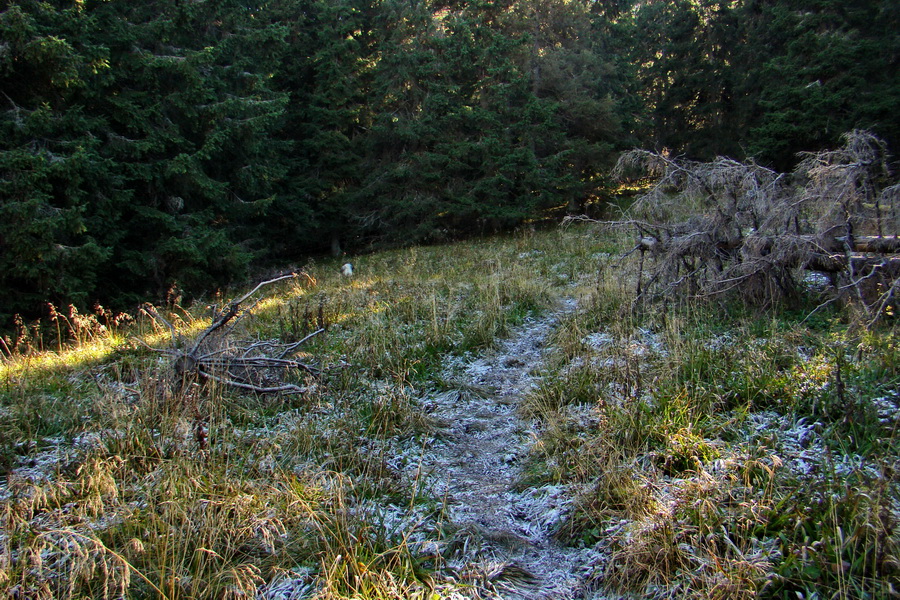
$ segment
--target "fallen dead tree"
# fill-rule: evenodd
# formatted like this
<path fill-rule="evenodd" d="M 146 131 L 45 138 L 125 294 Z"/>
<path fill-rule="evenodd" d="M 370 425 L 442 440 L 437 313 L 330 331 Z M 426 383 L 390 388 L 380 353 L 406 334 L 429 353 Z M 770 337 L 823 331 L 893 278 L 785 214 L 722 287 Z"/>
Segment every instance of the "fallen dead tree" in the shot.
<path fill-rule="evenodd" d="M 708 297 L 737 292 L 747 301 L 764 306 L 800 295 L 805 271 L 818 271 L 830 277 L 832 295 L 857 305 L 871 321 L 879 316 L 893 303 L 900 279 L 900 258 L 894 255 L 900 248 L 898 206 L 900 185 L 892 185 L 885 144 L 870 132 L 854 131 L 845 135 L 842 149 L 805 154 L 792 174 L 781 174 L 750 161 L 740 162 L 721 157 L 710 163 L 695 162 L 663 153 L 635 150 L 621 156 L 614 173 L 621 180 L 639 176 L 655 180 L 647 192 L 637 200 L 623 220 L 601 222 L 604 226 L 633 229 L 638 241 L 629 254 L 640 253 L 637 298 L 684 296 Z"/>
<path fill-rule="evenodd" d="M 287 373 L 301 371 L 311 375 L 318 374 L 313 367 L 293 358 L 306 342 L 325 331 L 324 325 L 296 342 L 284 343 L 274 340 L 234 341 L 229 337 L 241 319 L 252 311 L 258 301 L 245 308 L 241 306 L 262 289 L 277 282 L 296 277 L 294 273 L 262 282 L 245 295 L 228 303 L 220 311 L 215 306 L 211 324 L 192 340 L 185 338 L 169 320 L 164 317 L 152 306 L 146 304 L 144 311 L 170 331 L 170 348 L 154 348 L 138 338 L 139 343 L 153 351 L 171 357 L 174 380 L 179 387 L 196 379 L 212 381 L 242 390 L 259 394 L 293 394 L 306 392 L 304 387 L 283 381 Z"/>

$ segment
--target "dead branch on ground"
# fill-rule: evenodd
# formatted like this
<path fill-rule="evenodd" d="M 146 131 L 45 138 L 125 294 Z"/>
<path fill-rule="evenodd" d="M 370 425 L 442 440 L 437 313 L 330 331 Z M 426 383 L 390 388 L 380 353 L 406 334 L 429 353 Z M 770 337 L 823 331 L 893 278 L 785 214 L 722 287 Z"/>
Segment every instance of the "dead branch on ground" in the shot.
<path fill-rule="evenodd" d="M 139 343 L 153 351 L 171 357 L 174 377 L 178 385 L 196 378 L 217 382 L 234 388 L 261 394 L 289 394 L 304 393 L 306 389 L 295 384 L 284 382 L 285 373 L 300 371 L 313 375 L 318 372 L 311 366 L 294 358 L 303 344 L 325 331 L 324 325 L 298 341 L 291 343 L 283 343 L 276 340 L 232 341 L 229 336 L 239 322 L 257 305 L 258 301 L 246 308 L 241 306 L 264 288 L 275 283 L 297 277 L 296 273 L 261 282 L 245 295 L 226 304 L 220 312 L 215 306 L 211 324 L 192 340 L 185 338 L 169 320 L 164 317 L 152 305 L 144 305 L 145 312 L 168 329 L 171 336 L 169 348 L 155 348 L 138 339 Z"/>
<path fill-rule="evenodd" d="M 859 306 L 870 320 L 876 319 L 893 303 L 900 276 L 897 257 L 889 256 L 900 249 L 898 208 L 900 185 L 892 183 L 885 143 L 869 132 L 855 131 L 843 135 L 844 145 L 836 150 L 804 154 L 793 174 L 781 174 L 750 161 L 740 162 L 722 157 L 706 164 L 655 152 L 634 150 L 621 155 L 613 175 L 624 180 L 634 175 L 655 177 L 655 183 L 630 209 L 624 220 L 600 223 L 607 227 L 631 227 L 637 240 L 629 254 L 640 252 L 641 270 L 637 287 L 639 297 L 669 297 L 673 294 L 705 298 L 736 292 L 753 304 L 767 306 L 778 301 L 797 297 L 802 292 L 803 270 L 821 271 L 832 280 L 832 293 Z M 652 259 L 645 269 L 645 255 Z"/>

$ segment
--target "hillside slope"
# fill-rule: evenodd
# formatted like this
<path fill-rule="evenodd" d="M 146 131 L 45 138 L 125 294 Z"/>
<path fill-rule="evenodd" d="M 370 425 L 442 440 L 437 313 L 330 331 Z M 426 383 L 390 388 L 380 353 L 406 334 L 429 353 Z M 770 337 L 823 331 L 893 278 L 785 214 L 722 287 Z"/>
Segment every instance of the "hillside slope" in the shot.
<path fill-rule="evenodd" d="M 0 366 L 0 457 L 6 476 L 0 482 L 0 591 L 13 597 L 54 598 L 596 598 L 890 597 L 898 582 L 896 431 L 900 418 L 896 335 L 891 320 L 869 329 L 834 305 L 819 308 L 813 289 L 803 305 L 759 314 L 735 302 L 675 304 L 632 310 L 637 257 L 619 258 L 629 241 L 584 225 L 564 229 L 357 257 L 352 278 L 340 276 L 338 261 L 306 265 L 294 279 L 264 288 L 257 303 L 247 300 L 233 329 L 207 341 L 209 355 L 228 363 L 277 341 L 291 344 L 324 327 L 292 356 L 314 370 L 244 372 L 247 381 L 293 383 L 292 394 L 255 394 L 228 386 L 222 370 L 212 378 L 177 377 L 169 355 L 173 330 L 146 315 L 129 324 L 110 315 L 59 315 L 55 350 L 12 352 Z M 160 314 L 188 341 L 205 329 L 221 298 L 191 307 L 159 307 Z"/>

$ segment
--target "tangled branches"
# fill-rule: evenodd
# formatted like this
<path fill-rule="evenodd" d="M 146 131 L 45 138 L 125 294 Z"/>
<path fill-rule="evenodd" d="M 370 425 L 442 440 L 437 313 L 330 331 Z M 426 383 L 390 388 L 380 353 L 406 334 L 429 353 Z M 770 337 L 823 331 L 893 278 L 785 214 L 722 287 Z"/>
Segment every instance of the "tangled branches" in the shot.
<path fill-rule="evenodd" d="M 637 149 L 621 156 L 614 173 L 621 180 L 639 173 L 653 177 L 656 182 L 632 207 L 628 218 L 605 225 L 633 228 L 639 240 L 632 251 L 642 255 L 638 297 L 677 293 L 695 297 L 708 297 L 738 291 L 746 301 L 762 306 L 798 296 L 805 271 L 817 271 L 828 276 L 834 297 L 854 302 L 872 321 L 885 312 L 894 300 L 900 278 L 900 258 L 889 255 L 900 250 L 897 204 L 900 199 L 900 185 L 891 185 L 886 145 L 870 132 L 854 131 L 844 135 L 844 146 L 837 150 L 805 154 L 793 174 L 781 174 L 750 161 L 740 162 L 722 157 L 706 164 Z M 645 254 L 653 259 L 645 275 L 643 266 Z"/>
<path fill-rule="evenodd" d="M 171 348 L 154 348 L 139 340 L 142 345 L 154 351 L 171 357 L 176 381 L 182 384 L 185 380 L 195 378 L 214 381 L 235 388 L 260 394 L 291 394 L 305 392 L 303 387 L 283 381 L 283 374 L 293 369 L 315 374 L 315 370 L 310 366 L 292 358 L 303 344 L 325 330 L 323 326 L 296 342 L 287 344 L 272 340 L 259 340 L 251 342 L 232 342 L 228 337 L 240 320 L 251 311 L 255 305 L 242 309 L 241 305 L 264 287 L 297 276 L 292 274 L 262 282 L 244 296 L 229 303 L 220 311 L 215 311 L 211 324 L 193 340 L 188 340 L 152 306 L 145 306 L 145 311 L 154 319 L 168 328 L 171 334 Z"/>

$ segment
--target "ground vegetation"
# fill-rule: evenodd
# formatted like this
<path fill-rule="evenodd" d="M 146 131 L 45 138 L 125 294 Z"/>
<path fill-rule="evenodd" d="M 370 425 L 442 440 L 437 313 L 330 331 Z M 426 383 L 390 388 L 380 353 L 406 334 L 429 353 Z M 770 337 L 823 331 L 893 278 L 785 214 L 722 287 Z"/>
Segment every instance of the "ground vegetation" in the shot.
<path fill-rule="evenodd" d="M 723 155 L 786 172 L 794 170 L 796 153 L 837 147 L 840 134 L 865 127 L 893 146 L 897 144 L 897 11 L 892 2 L 562 2 L 549 1 L 431 2 L 280 0 L 263 4 L 161 2 L 151 8 L 110 3 L 24 0 L 0 4 L 0 197 L 0 283 L 7 292 L 0 301 L 0 317 L 7 330 L 16 312 L 28 319 L 49 315 L 48 306 L 135 308 L 143 301 L 210 293 L 272 265 L 299 262 L 311 254 L 450 240 L 586 212 L 599 215 L 610 192 L 609 172 L 619 151 L 637 146 L 707 162 Z"/>
<path fill-rule="evenodd" d="M 547 586 L 599 597 L 783 598 L 824 594 L 840 598 L 889 598 L 898 584 L 896 433 L 900 415 L 895 328 L 891 318 L 872 323 L 835 302 L 822 308 L 813 290 L 799 304 L 759 309 L 738 301 L 673 300 L 634 311 L 639 261 L 630 232 L 574 223 L 567 228 L 488 240 L 370 254 L 356 263 L 353 279 L 339 275 L 340 259 L 307 264 L 303 276 L 273 283 L 227 334 L 233 339 L 297 345 L 296 361 L 316 368 L 283 371 L 283 380 L 303 390 L 282 395 L 232 386 L 213 378 L 175 379 L 171 359 L 152 349 L 166 347 L 176 331 L 192 349 L 221 320 L 223 300 L 202 307 L 160 306 L 134 322 L 60 312 L 58 339 L 43 344 L 22 330 L 20 350 L 5 350 L 0 391 L 3 525 L 0 588 L 7 594 L 31 597 L 296 598 L 524 597 Z M 477 493 L 469 482 L 485 476 L 499 489 Z"/>

